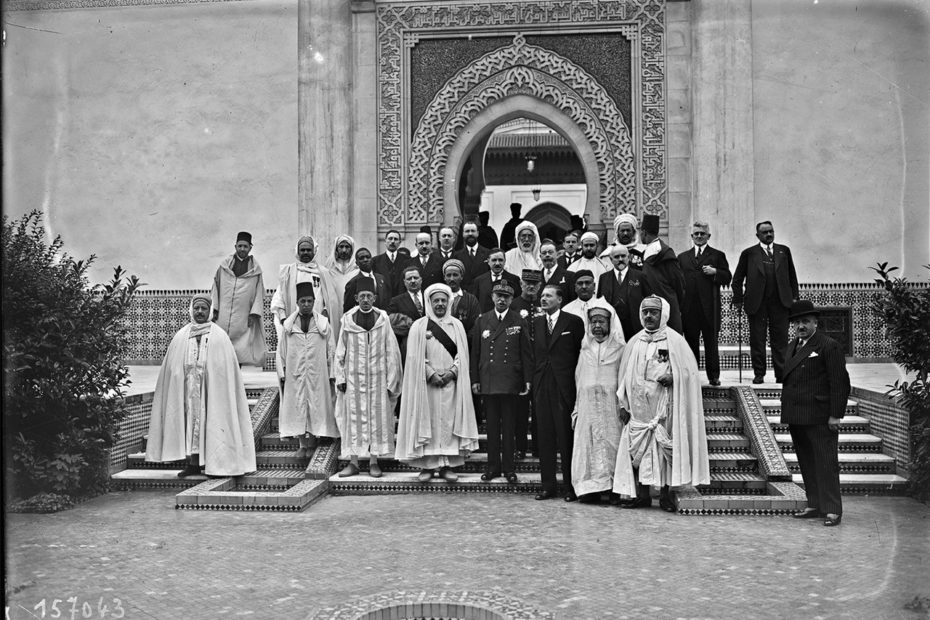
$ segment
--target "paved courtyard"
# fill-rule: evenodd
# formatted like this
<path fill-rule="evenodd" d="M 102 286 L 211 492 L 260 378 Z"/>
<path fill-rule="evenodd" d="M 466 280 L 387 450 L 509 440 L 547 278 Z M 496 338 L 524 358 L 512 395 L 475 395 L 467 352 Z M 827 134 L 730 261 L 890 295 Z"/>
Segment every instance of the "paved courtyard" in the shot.
<path fill-rule="evenodd" d="M 145 618 L 305 618 L 318 608 L 384 592 L 483 591 L 521 600 L 564 618 L 923 618 L 928 614 L 912 604 L 916 596 L 930 604 L 930 508 L 907 498 L 846 497 L 844 524 L 836 529 L 783 517 L 684 517 L 653 510 L 621 510 L 613 507 L 533 501 L 529 496 L 457 495 L 327 497 L 300 514 L 175 511 L 173 492 L 111 492 L 57 515 L 9 515 L 6 520 L 6 578 L 9 591 L 7 618 L 42 617 L 54 617 L 50 607 L 56 598 L 62 618 L 100 618 L 99 599 L 110 608 L 106 617 Z"/>

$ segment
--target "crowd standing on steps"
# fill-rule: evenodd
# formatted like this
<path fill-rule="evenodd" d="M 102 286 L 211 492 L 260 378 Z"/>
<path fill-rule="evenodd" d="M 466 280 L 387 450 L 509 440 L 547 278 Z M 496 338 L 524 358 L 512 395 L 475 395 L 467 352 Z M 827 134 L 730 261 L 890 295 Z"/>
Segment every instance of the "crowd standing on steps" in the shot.
<path fill-rule="evenodd" d="M 577 218 L 561 244 L 541 236 L 534 222 L 521 218 L 521 205 L 514 203 L 499 242 L 486 217 L 439 228 L 434 249 L 432 228 L 420 227 L 412 257 L 397 229 L 385 233 L 383 253 L 375 255 L 346 234 L 338 235 L 325 265 L 316 261 L 317 244 L 309 234 L 297 239 L 296 262 L 281 266 L 270 308 L 278 338 L 275 365 L 280 381 L 280 435 L 299 440 L 298 458 L 310 458 L 319 438 L 341 438 L 342 477 L 383 475 L 381 460 L 398 460 L 418 469 L 417 480 L 428 484 L 435 476 L 450 484 L 479 444 L 479 418 L 487 429 L 487 458 L 480 480 L 518 484 L 520 462 L 533 455 L 539 459 L 542 486 L 536 500 L 606 501 L 627 508 L 651 507 L 656 492 L 662 510 L 676 511 L 674 489 L 711 483 L 698 363 L 703 349 L 708 384 L 720 386 L 718 338 L 721 322 L 720 289 L 732 281 L 726 254 L 710 245 L 710 223 L 694 221 L 691 248 L 678 254 L 661 239 L 659 216 L 622 214 L 613 220 L 613 241 L 602 249 L 599 237 Z M 255 470 L 254 442 L 240 365 L 265 365 L 262 270 L 252 253 L 252 235 L 240 232 L 232 255 L 217 268 L 210 294 L 191 299 L 190 322 L 171 340 L 156 385 L 146 460 L 189 462 L 180 475 L 238 476 Z M 850 387 L 840 346 L 817 330 L 817 310 L 810 301 L 798 300 L 797 277 L 789 248 L 774 243 L 774 226 L 766 220 L 755 227 L 759 243 L 743 251 L 732 277 L 734 305 L 748 316 L 754 384 L 765 379 L 765 337 L 770 341 L 776 381 L 783 382 L 782 421 L 790 426 L 807 492 L 808 506 L 796 518 L 822 518 L 829 527 L 841 522 L 836 437 Z M 797 339 L 788 343 L 788 321 L 796 324 Z"/>

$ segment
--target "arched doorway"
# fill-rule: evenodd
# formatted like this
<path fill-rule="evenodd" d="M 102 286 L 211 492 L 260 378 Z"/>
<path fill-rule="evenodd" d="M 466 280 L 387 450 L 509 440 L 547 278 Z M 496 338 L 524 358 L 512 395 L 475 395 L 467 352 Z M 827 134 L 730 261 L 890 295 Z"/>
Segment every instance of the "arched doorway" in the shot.
<path fill-rule="evenodd" d="M 524 219 L 536 225 L 541 239 L 550 239 L 561 245 L 565 235 L 571 230 L 571 215 L 567 209 L 553 202 L 543 202 L 532 208 L 526 215 Z"/>

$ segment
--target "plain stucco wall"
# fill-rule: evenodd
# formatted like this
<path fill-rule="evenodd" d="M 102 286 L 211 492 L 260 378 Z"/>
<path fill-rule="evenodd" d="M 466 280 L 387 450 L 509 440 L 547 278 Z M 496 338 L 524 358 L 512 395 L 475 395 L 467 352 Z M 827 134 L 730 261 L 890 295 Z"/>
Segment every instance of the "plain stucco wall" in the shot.
<path fill-rule="evenodd" d="M 297 231 L 297 4 L 281 0 L 5 13 L 4 84 L 4 213 L 13 217 L 33 209 L 43 210 L 50 234 L 62 234 L 68 253 L 81 258 L 97 253 L 94 281 L 105 281 L 118 263 L 154 288 L 208 288 L 221 257 L 231 254 L 238 230 L 253 232 L 254 252 L 264 270 L 266 286 L 274 287 L 278 264 L 292 261 Z"/>
<path fill-rule="evenodd" d="M 756 221 L 773 220 L 777 241 L 791 246 L 801 282 L 869 282 L 874 274 L 867 268 L 880 260 L 904 267 L 905 274 L 925 281 L 929 273 L 920 266 L 930 262 L 930 95 L 930 6 L 922 0 L 755 0 L 752 4 L 752 31 L 755 213 Z M 741 248 L 756 241 L 750 229 Z"/>

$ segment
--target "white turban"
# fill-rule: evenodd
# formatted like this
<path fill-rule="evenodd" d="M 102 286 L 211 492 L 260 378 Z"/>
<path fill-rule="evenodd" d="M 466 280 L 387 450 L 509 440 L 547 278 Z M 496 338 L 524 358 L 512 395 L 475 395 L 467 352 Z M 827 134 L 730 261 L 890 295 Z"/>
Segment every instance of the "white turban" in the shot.
<path fill-rule="evenodd" d="M 580 241 L 583 243 L 587 240 L 594 240 L 595 242 L 599 242 L 599 238 L 597 234 L 589 231 L 584 233 L 581 237 Z"/>

